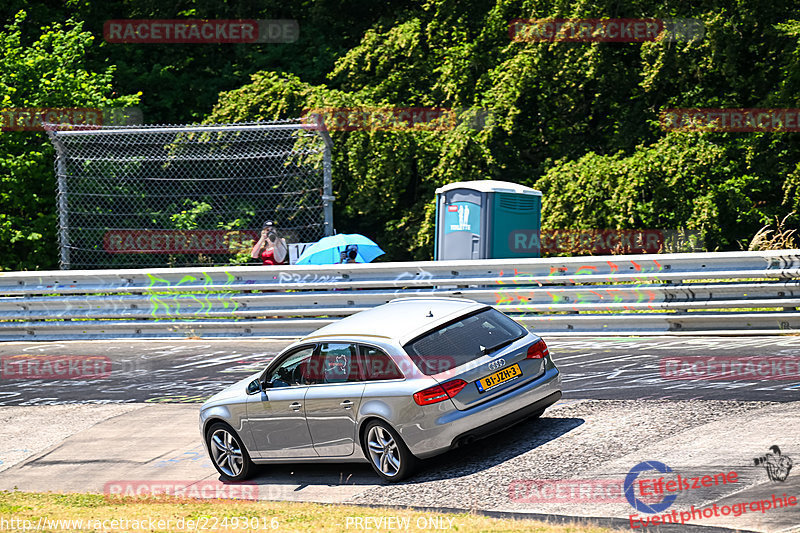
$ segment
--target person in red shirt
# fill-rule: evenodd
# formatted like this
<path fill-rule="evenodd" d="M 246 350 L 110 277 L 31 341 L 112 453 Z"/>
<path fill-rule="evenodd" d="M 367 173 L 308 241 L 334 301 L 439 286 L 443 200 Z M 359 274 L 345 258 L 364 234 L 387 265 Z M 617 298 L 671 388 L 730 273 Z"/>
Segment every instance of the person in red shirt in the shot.
<path fill-rule="evenodd" d="M 288 257 L 288 248 L 285 239 L 279 236 L 273 221 L 266 221 L 262 230 L 260 239 L 255 244 L 251 252 L 251 257 L 255 259 L 261 259 L 263 265 L 273 265 L 286 264 Z"/>

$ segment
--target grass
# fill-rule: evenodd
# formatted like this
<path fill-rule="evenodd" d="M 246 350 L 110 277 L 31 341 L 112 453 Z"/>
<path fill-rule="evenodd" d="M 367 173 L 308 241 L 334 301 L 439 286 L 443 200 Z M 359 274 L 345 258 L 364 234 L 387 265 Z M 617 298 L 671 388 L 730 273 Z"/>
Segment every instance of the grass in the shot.
<path fill-rule="evenodd" d="M 436 530 L 428 519 L 438 520 L 440 528 L 461 533 L 482 532 L 596 533 L 605 533 L 617 530 L 576 523 L 555 525 L 529 520 L 497 519 L 469 513 L 452 514 L 424 512 L 411 510 L 310 503 L 261 501 L 257 502 L 240 502 L 229 500 L 193 500 L 159 497 L 128 498 L 122 499 L 96 494 L 67 494 L 0 491 L 0 529 L 34 529 L 41 523 L 41 531 L 180 531 L 198 530 L 215 531 L 271 531 L 316 532 L 362 531 L 368 528 L 358 525 L 357 518 L 385 519 L 397 517 L 401 522 L 383 523 L 371 521 L 367 524 L 372 531 L 405 530 L 402 520 L 408 519 L 408 531 Z M 64 522 L 70 520 L 83 520 L 81 526 Z M 119 520 L 116 528 L 111 520 Z M 57 520 L 62 520 L 61 524 L 53 524 Z"/>

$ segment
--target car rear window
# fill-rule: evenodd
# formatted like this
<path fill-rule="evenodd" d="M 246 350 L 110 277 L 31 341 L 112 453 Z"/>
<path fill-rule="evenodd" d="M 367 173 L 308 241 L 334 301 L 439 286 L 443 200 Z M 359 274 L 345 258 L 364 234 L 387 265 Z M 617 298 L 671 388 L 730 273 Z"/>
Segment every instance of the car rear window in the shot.
<path fill-rule="evenodd" d="M 488 308 L 437 328 L 406 344 L 404 348 L 418 368 L 427 375 L 433 375 L 463 365 L 524 336 L 527 332 L 523 327 L 510 318 L 493 308 Z"/>

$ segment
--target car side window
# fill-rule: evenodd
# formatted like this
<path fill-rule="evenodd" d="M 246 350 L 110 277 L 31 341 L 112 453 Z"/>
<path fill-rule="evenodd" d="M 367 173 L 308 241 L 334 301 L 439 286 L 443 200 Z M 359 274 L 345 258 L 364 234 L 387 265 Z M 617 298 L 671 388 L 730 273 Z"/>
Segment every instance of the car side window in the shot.
<path fill-rule="evenodd" d="M 319 352 L 314 358 L 310 367 L 309 381 L 315 383 L 340 383 L 360 381 L 361 379 L 355 345 L 347 343 L 322 343 Z"/>
<path fill-rule="evenodd" d="M 309 372 L 309 364 L 315 351 L 315 346 L 308 346 L 300 349 L 292 353 L 281 362 L 277 368 L 272 371 L 266 380 L 271 382 L 274 388 L 281 387 L 298 386 L 307 384 L 306 379 Z"/>
<path fill-rule="evenodd" d="M 361 345 L 361 353 L 364 360 L 364 367 L 365 378 L 370 381 L 381 380 L 403 379 L 405 377 L 392 359 L 384 352 L 378 348 Z"/>

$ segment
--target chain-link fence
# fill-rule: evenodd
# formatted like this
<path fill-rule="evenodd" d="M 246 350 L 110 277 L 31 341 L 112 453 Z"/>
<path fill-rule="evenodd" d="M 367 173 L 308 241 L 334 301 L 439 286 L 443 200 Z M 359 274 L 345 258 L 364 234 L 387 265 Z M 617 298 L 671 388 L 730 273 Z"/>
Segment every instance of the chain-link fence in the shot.
<path fill-rule="evenodd" d="M 61 268 L 85 268 L 183 266 L 245 263 L 266 219 L 273 220 L 287 242 L 312 242 L 332 233 L 332 196 L 330 156 L 331 142 L 325 131 L 312 131 L 297 121 L 185 126 L 137 126 L 82 129 L 51 125 L 45 126 L 56 149 Z"/>

